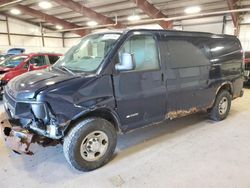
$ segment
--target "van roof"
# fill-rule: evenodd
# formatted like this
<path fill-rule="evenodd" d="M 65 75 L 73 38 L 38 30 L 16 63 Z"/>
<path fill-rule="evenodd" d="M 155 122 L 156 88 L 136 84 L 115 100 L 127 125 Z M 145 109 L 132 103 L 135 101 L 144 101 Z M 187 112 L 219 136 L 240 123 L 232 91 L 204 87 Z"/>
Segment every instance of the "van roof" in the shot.
<path fill-rule="evenodd" d="M 92 34 L 105 33 L 121 33 L 119 34 L 126 33 L 136 31 L 140 32 L 141 31 L 149 31 L 155 33 L 165 33 L 169 35 L 187 36 L 207 37 L 212 38 L 219 38 L 223 37 L 224 38 L 231 37 L 235 38 L 237 36 L 232 35 L 222 34 L 216 34 L 207 32 L 189 31 L 172 30 L 158 29 L 116 29 L 111 29 L 113 30 L 102 32 L 97 32 Z"/>
<path fill-rule="evenodd" d="M 26 56 L 41 55 L 52 55 L 59 56 L 63 56 L 63 54 L 57 53 L 42 52 L 34 52 L 30 53 L 22 53 L 14 55 L 15 56 Z"/>
<path fill-rule="evenodd" d="M 29 55 L 34 55 L 38 54 L 45 55 L 59 55 L 59 56 L 64 54 L 52 52 L 33 52 L 31 53 L 26 54 Z"/>

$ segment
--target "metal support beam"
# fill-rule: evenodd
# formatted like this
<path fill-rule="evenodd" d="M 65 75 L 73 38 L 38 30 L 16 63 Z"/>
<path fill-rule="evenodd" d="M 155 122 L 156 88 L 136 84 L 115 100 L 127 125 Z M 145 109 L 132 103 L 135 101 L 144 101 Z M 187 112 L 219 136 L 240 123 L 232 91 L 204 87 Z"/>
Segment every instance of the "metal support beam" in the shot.
<path fill-rule="evenodd" d="M 16 4 L 22 1 L 23 0 L 11 0 L 13 1 L 7 0 L 0 0 L 0 8 L 12 5 Z"/>
<path fill-rule="evenodd" d="M 45 47 L 45 43 L 44 36 L 42 23 L 40 23 L 40 29 L 42 42 L 42 46 Z"/>
<path fill-rule="evenodd" d="M 29 37 L 36 37 L 41 38 L 41 35 L 30 34 L 26 34 L 14 33 L 9 33 L 11 37 L 12 35 L 16 36 Z M 44 38 L 58 39 L 62 39 L 62 37 L 50 36 L 44 36 Z M 8 35 L 8 33 L 4 32 L 0 32 L 0 35 Z M 79 37 L 68 37 L 65 39 L 76 38 L 81 38 Z"/>
<path fill-rule="evenodd" d="M 64 28 L 67 29 L 78 28 L 79 26 L 73 23 L 68 22 L 64 20 L 58 18 L 51 15 L 46 14 L 31 8 L 21 5 L 16 5 L 15 7 L 19 9 L 23 14 L 25 14 L 29 15 L 38 19 L 44 20 L 45 21 L 56 25 L 60 25 Z M 91 31 L 87 30 L 79 30 L 75 31 L 71 31 L 81 36 L 83 36 L 89 33 Z"/>
<path fill-rule="evenodd" d="M 80 3 L 70 0 L 55 0 L 58 4 L 68 8 L 85 16 L 96 21 L 97 22 L 104 25 L 107 24 L 115 24 L 115 21 L 114 21 L 110 18 L 99 13 L 87 7 L 86 7 Z M 119 23 L 118 23 L 113 27 L 117 28 L 121 28 L 126 27 L 123 24 Z"/>
<path fill-rule="evenodd" d="M 6 15 L 6 25 L 8 38 L 8 43 L 10 47 L 11 45 L 11 40 L 10 36 L 9 25 L 8 18 Z"/>
<path fill-rule="evenodd" d="M 37 26 L 39 27 L 40 25 L 39 24 L 34 22 L 28 21 L 26 19 L 22 18 L 19 16 L 14 16 L 9 14 L 1 13 L 0 14 L 1 15 L 10 18 L 18 20 L 32 25 Z M 53 28 L 43 26 L 43 28 L 50 30 L 56 30 Z"/>
<path fill-rule="evenodd" d="M 235 3 L 237 2 L 233 0 L 227 0 L 227 2 L 229 10 L 237 9 L 236 8 Z M 238 18 L 238 14 L 236 13 L 231 13 L 232 18 L 234 26 L 235 28 L 237 26 Z"/>
<path fill-rule="evenodd" d="M 223 19 L 223 23 L 222 30 L 222 34 L 225 34 L 226 20 L 227 22 L 226 17 L 224 14 Z"/>
<path fill-rule="evenodd" d="M 62 36 L 62 45 L 64 49 L 65 46 L 65 33 L 63 31 Z"/>
<path fill-rule="evenodd" d="M 218 11 L 205 13 L 201 13 L 189 15 L 173 17 L 164 18 L 160 18 L 145 20 L 140 20 L 135 22 L 135 24 L 145 24 L 154 23 L 160 21 L 172 21 L 183 20 L 187 20 L 196 18 L 200 18 L 207 17 L 223 15 L 235 12 L 239 13 L 242 12 L 249 12 L 250 10 L 250 8 L 242 8 L 240 9 L 230 10 Z"/>
<path fill-rule="evenodd" d="M 152 4 L 150 3 L 146 0 L 134 0 L 134 1 L 140 9 L 144 11 L 149 17 L 154 19 L 159 18 L 163 18 L 167 16 L 165 15 Z M 171 29 L 173 26 L 173 22 L 169 21 L 158 21 L 157 23 L 164 29 Z"/>

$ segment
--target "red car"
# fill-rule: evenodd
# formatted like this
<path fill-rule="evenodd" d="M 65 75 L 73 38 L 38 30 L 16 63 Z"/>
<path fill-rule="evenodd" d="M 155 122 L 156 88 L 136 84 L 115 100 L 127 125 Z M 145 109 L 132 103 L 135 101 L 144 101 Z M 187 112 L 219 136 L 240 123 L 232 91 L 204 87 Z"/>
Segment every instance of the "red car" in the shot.
<path fill-rule="evenodd" d="M 250 51 L 246 51 L 245 54 L 244 65 L 245 63 L 245 70 L 244 74 L 245 78 L 245 82 L 248 83 L 250 82 Z"/>
<path fill-rule="evenodd" d="M 21 54 L 12 56 L 6 59 L 0 63 L 0 92 L 2 93 L 3 89 L 3 85 L 4 87 L 8 82 L 8 81 L 17 76 L 29 71 L 36 70 L 44 69 L 53 64 L 57 61 L 62 54 L 48 53 L 32 53 L 28 54 Z"/>
<path fill-rule="evenodd" d="M 245 53 L 245 57 L 244 62 L 246 66 L 246 70 L 250 70 L 250 51 L 246 51 Z"/>

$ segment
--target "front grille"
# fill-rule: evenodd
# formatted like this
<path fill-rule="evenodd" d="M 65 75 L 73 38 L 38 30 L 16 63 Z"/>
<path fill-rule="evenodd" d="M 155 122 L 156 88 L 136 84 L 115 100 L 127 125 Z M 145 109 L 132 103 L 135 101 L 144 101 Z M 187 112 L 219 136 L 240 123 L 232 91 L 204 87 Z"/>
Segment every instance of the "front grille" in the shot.
<path fill-rule="evenodd" d="M 8 82 L 5 80 L 0 80 L 0 87 L 2 87 L 6 85 L 7 85 Z"/>

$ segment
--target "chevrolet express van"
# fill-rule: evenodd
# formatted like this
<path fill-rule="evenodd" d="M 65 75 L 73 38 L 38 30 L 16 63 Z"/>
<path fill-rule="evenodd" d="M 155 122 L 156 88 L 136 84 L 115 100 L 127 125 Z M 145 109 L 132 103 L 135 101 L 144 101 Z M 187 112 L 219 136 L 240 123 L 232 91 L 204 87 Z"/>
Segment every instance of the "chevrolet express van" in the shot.
<path fill-rule="evenodd" d="M 82 171 L 89 171 L 102 166 L 110 160 L 116 147 L 118 133 L 125 133 L 134 129 L 191 114 L 200 111 L 207 111 L 210 118 L 216 121 L 220 121 L 226 118 L 229 112 L 232 100 L 243 95 L 242 89 L 244 80 L 243 67 L 243 54 L 241 45 L 238 39 L 234 36 L 207 33 L 160 30 L 151 30 L 138 29 L 134 30 L 116 31 L 88 35 L 72 48 L 54 65 L 50 69 L 30 72 L 19 76 L 10 81 L 6 87 L 3 97 L 7 120 L 2 120 L 2 125 L 7 145 L 17 152 L 30 154 L 29 146 L 33 142 L 47 138 L 63 143 L 64 154 L 68 162 L 75 168 Z"/>

